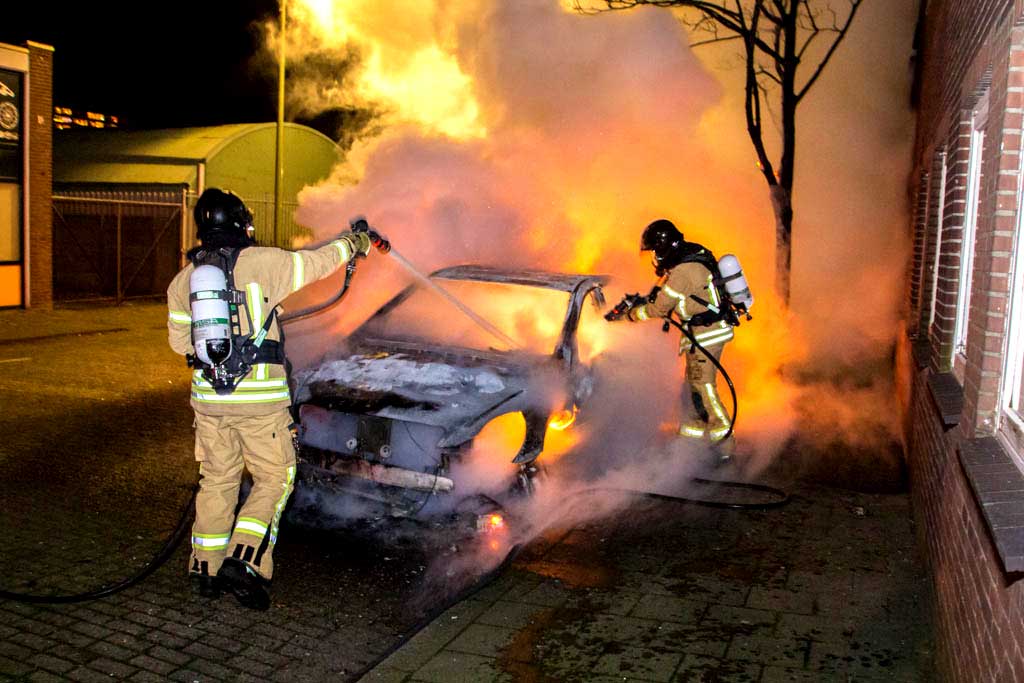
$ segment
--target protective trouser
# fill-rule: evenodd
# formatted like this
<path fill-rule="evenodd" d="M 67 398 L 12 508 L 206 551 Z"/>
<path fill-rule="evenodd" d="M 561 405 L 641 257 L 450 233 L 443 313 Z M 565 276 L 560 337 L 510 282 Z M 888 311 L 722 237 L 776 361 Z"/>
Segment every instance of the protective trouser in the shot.
<path fill-rule="evenodd" d="M 273 572 L 272 556 L 281 515 L 293 487 L 295 471 L 295 454 L 290 431 L 291 417 L 285 409 L 268 415 L 242 416 L 211 416 L 196 413 L 196 458 L 200 465 L 200 489 L 196 501 L 196 520 L 193 527 L 190 571 L 215 575 L 226 557 L 236 558 L 246 563 L 265 579 L 271 579 Z M 241 510 L 235 515 L 243 467 L 248 469 L 253 479 L 253 487 Z"/>
<path fill-rule="evenodd" d="M 731 448 L 732 437 L 725 443 L 719 443 L 731 427 L 731 420 L 723 405 L 717 389 L 717 369 L 710 359 L 698 349 L 692 349 L 685 354 L 686 384 L 684 388 L 683 405 L 683 420 L 679 429 L 680 436 L 707 441 L 724 449 L 728 452 Z M 720 344 L 710 347 L 704 347 L 716 360 L 720 359 L 725 344 Z"/>

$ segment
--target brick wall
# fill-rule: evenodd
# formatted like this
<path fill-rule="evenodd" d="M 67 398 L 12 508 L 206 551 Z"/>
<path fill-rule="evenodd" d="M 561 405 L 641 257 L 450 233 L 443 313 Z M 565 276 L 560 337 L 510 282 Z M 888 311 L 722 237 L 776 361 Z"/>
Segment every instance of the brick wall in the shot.
<path fill-rule="evenodd" d="M 29 301 L 25 304 L 32 307 L 51 308 L 53 301 L 52 251 L 53 247 L 52 220 L 52 102 L 53 48 L 29 41 L 29 91 L 27 133 L 29 144 L 29 204 L 27 208 L 29 219 Z"/>
<path fill-rule="evenodd" d="M 1024 681 L 1024 576 L 1005 574 L 986 522 L 956 455 L 963 440 L 996 433 L 1016 229 L 1019 220 L 1022 130 L 1024 123 L 1024 0 L 929 0 L 923 49 L 914 175 L 908 181 L 916 195 L 917 213 L 908 229 L 914 232 L 915 258 L 908 285 L 908 305 L 919 342 L 928 342 L 928 368 L 910 371 L 911 402 L 907 438 L 909 467 L 920 542 L 925 548 L 935 583 L 937 668 L 946 681 Z M 961 274 L 971 133 L 975 109 L 986 100 L 988 115 L 981 127 L 984 133 L 969 305 L 965 363 L 962 371 L 963 409 L 957 427 L 945 429 L 928 386 L 928 377 L 952 369 L 955 320 Z M 938 284 L 932 297 L 932 279 Z M 927 324 L 934 306 L 934 320 Z"/>
<path fill-rule="evenodd" d="M 909 302 L 909 330 L 910 334 L 916 334 L 921 326 L 921 294 L 924 286 L 925 272 L 925 241 L 929 199 L 928 183 L 930 178 L 929 173 L 925 171 L 918 174 L 918 182 L 916 198 L 914 202 L 913 219 L 914 232 L 912 257 L 909 265 L 907 298 Z"/>

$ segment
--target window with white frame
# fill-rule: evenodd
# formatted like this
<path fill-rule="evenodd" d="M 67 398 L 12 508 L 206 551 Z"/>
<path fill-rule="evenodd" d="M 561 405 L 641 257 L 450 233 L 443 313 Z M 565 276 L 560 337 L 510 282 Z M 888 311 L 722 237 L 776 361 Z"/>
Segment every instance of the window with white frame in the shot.
<path fill-rule="evenodd" d="M 969 145 L 969 149 L 962 237 L 960 249 L 960 267 L 954 329 L 954 339 L 953 370 L 962 383 L 964 380 L 964 369 L 966 365 L 966 349 L 970 304 L 970 291 L 973 272 L 976 230 L 977 226 L 984 142 L 984 129 L 988 115 L 988 98 L 987 93 L 980 100 L 973 113 Z"/>
<path fill-rule="evenodd" d="M 1024 201 L 1022 201 L 1020 179 L 1018 179 L 1018 201 L 1017 222 L 1011 274 L 1007 333 L 1004 345 L 1004 360 L 1000 395 L 1001 405 L 999 435 L 1018 457 L 1024 453 L 1024 237 L 1022 233 L 1024 229 Z"/>
<path fill-rule="evenodd" d="M 941 252 L 947 167 L 946 162 L 946 152 L 944 151 L 939 154 L 941 166 L 937 190 L 929 201 L 934 202 L 936 214 L 936 224 L 935 247 L 931 269 L 931 280 L 928 284 L 928 304 L 929 308 L 928 327 L 930 328 L 934 321 L 939 278 L 939 264 Z M 932 210 L 929 206 L 929 215 Z M 926 230 L 930 227 L 926 225 Z"/>

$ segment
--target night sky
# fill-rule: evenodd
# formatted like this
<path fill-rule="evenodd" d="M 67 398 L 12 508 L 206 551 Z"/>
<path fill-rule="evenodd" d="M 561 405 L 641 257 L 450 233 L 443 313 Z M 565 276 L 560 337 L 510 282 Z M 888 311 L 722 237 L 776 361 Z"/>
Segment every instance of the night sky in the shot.
<path fill-rule="evenodd" d="M 96 3 L 58 3 L 30 0 L 0 19 L 0 42 L 22 46 L 27 39 L 55 46 L 54 105 L 121 116 L 122 127 L 140 128 L 167 127 L 276 120 L 276 74 L 272 69 L 259 74 L 251 61 L 258 48 L 258 33 L 252 23 L 277 16 L 277 0 L 188 0 L 158 4 L 119 1 Z"/>

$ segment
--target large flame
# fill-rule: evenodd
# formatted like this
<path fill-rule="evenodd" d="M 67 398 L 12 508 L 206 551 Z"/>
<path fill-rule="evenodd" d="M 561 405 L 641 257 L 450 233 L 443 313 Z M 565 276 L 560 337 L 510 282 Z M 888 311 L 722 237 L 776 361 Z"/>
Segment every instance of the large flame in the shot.
<path fill-rule="evenodd" d="M 432 3 L 415 0 L 391 0 L 385 3 L 374 0 L 297 0 L 289 5 L 291 27 L 288 48 L 294 59 L 314 49 L 355 50 L 362 56 L 362 67 L 357 74 L 355 92 L 337 93 L 337 97 L 381 103 L 394 114 L 391 123 L 412 123 L 432 131 L 457 138 L 480 137 L 487 133 L 480 119 L 471 79 L 462 70 L 450 47 L 439 43 L 434 23 L 439 11 Z"/>
<path fill-rule="evenodd" d="M 398 250 L 426 271 L 461 262 L 572 272 L 613 274 L 615 280 L 605 291 L 610 304 L 626 291 L 645 293 L 654 281 L 649 260 L 637 251 L 640 230 L 654 218 L 673 219 L 691 240 L 739 257 L 755 295 L 754 321 L 742 325 L 722 356 L 742 399 L 738 436 L 778 442 L 794 421 L 791 405 L 800 392 L 781 378 L 779 369 L 807 355 L 809 330 L 820 335 L 823 326 L 803 328 L 770 293 L 774 270 L 774 221 L 763 179 L 757 172 L 734 89 L 726 97 L 719 78 L 689 50 L 687 32 L 671 13 L 654 10 L 579 16 L 566 0 L 394 0 L 298 0 L 290 10 L 297 36 L 289 36 L 289 49 L 356 49 L 364 58 L 350 99 L 385 102 L 398 117 L 384 134 L 356 147 L 334 181 L 303 191 L 298 219 L 328 235 L 344 227 L 346 217 L 363 213 L 389 235 Z M 589 305 L 580 322 L 579 346 L 582 357 L 613 371 L 627 357 L 637 386 L 652 387 L 642 406 L 668 422 L 678 418 L 682 362 L 676 354 L 678 334 L 662 335 L 655 325 L 609 324 Z M 517 301 L 472 300 L 472 308 L 529 348 L 534 340 L 549 339 L 563 320 L 527 297 Z M 887 340 L 876 317 L 869 326 L 858 322 L 835 346 L 857 345 L 868 338 L 857 324 Z M 579 441 L 582 425 L 561 430 L 563 414 L 548 428 L 550 442 Z M 500 428 L 509 443 L 494 448 L 507 456 L 523 440 L 513 419 Z M 885 300 L 883 316 L 894 316 L 895 307 L 871 285 L 857 291 Z M 889 232 L 902 215 L 897 208 L 874 222 Z M 438 318 L 425 311 L 418 324 L 453 324 L 451 317 Z M 833 212 L 813 229 L 830 231 L 840 217 Z M 901 177 L 890 183 L 898 199 Z M 885 252 L 900 257 L 902 243 Z M 873 200 L 880 192 L 861 188 Z M 728 390 L 719 384 L 728 407 Z"/>

